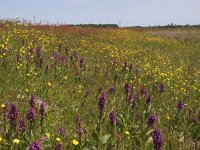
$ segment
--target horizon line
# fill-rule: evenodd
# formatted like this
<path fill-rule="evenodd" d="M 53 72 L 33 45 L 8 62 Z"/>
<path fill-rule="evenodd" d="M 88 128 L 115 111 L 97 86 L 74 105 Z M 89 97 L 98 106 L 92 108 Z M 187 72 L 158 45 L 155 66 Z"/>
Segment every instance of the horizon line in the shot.
<path fill-rule="evenodd" d="M 120 21 L 117 23 L 68 23 L 64 22 L 56 21 L 57 23 L 49 21 L 48 19 L 42 19 L 36 20 L 35 16 L 33 16 L 33 19 L 26 19 L 21 17 L 17 17 L 13 16 L 14 17 L 3 17 L 5 18 L 0 17 L 0 20 L 6 21 L 7 20 L 15 21 L 19 21 L 23 23 L 29 23 L 33 25 L 59 25 L 57 26 L 62 25 L 74 26 L 87 25 L 118 25 L 118 27 L 160 27 L 175 26 L 173 27 L 178 26 L 200 26 L 200 22 L 199 24 L 177 24 L 172 22 L 164 25 L 160 24 L 148 25 L 127 25 L 123 26 L 121 25 L 121 21 Z"/>

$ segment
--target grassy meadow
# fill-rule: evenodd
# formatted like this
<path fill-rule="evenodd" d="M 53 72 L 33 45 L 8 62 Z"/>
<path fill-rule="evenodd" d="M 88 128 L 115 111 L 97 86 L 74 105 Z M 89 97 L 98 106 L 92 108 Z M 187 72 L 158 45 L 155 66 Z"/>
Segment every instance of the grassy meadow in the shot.
<path fill-rule="evenodd" d="M 200 29 L 191 28 L 161 29 L 101 28 L 86 28 L 62 26 L 54 26 L 30 25 L 7 21 L 0 24 L 0 102 L 1 106 L 0 127 L 0 150 L 61 150 L 83 149 L 88 150 L 120 150 L 189 150 L 200 149 Z"/>

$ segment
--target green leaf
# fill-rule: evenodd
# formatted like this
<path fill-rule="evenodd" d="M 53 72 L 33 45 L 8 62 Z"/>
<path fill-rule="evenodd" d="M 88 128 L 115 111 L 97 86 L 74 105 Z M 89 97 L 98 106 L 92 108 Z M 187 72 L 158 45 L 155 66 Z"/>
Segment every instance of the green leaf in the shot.
<path fill-rule="evenodd" d="M 101 138 L 101 142 L 102 144 L 106 144 L 111 136 L 111 134 L 107 134 L 102 137 Z"/>
<path fill-rule="evenodd" d="M 97 142 L 98 140 L 98 135 L 96 131 L 93 131 L 92 136 Z"/>
<path fill-rule="evenodd" d="M 95 150 L 96 150 L 96 147 L 95 146 L 91 146 L 92 149 Z"/>
<path fill-rule="evenodd" d="M 153 140 L 152 137 L 149 137 L 146 142 L 145 144 L 147 145 L 151 144 Z"/>
<path fill-rule="evenodd" d="M 153 131 L 151 128 L 147 133 L 146 131 L 146 136 L 150 136 Z"/>

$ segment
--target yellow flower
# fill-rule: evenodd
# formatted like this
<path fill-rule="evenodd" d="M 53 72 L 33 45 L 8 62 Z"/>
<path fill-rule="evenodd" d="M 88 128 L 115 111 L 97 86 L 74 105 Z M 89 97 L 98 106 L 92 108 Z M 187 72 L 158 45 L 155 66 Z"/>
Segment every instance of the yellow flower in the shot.
<path fill-rule="evenodd" d="M 74 139 L 73 142 L 72 140 L 73 145 L 78 145 L 80 143 L 78 141 Z"/>
<path fill-rule="evenodd" d="M 125 131 L 126 136 L 127 135 L 130 135 L 129 131 Z"/>
<path fill-rule="evenodd" d="M 45 133 L 46 136 L 49 140 L 50 136 L 50 133 Z"/>
<path fill-rule="evenodd" d="M 51 86 L 51 84 L 52 83 L 48 82 L 48 85 Z"/>
<path fill-rule="evenodd" d="M 4 108 L 6 107 L 5 104 L 1 104 L 1 107 Z"/>
<path fill-rule="evenodd" d="M 60 138 L 56 138 L 56 141 L 59 142 L 62 140 Z"/>
<path fill-rule="evenodd" d="M 19 144 L 20 140 L 18 139 L 14 139 L 13 142 L 15 144 Z"/>
<path fill-rule="evenodd" d="M 0 143 L 4 140 L 2 139 L 4 138 L 0 137 Z"/>

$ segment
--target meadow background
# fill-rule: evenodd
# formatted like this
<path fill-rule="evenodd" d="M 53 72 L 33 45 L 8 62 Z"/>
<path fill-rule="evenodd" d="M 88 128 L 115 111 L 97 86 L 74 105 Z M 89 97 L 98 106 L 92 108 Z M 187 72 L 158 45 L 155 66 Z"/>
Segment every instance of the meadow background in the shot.
<path fill-rule="evenodd" d="M 63 26 L 37 25 L 26 24 L 19 21 L 8 21 L 0 22 L 0 101 L 1 105 L 0 130 L 0 149 L 4 150 L 8 149 L 17 150 L 27 149 L 31 150 L 70 149 L 98 150 L 111 149 L 121 150 L 126 149 L 154 149 L 159 150 L 163 149 L 176 150 L 200 149 L 200 33 L 200 28 L 149 29 L 133 28 L 90 28 Z"/>

